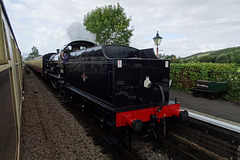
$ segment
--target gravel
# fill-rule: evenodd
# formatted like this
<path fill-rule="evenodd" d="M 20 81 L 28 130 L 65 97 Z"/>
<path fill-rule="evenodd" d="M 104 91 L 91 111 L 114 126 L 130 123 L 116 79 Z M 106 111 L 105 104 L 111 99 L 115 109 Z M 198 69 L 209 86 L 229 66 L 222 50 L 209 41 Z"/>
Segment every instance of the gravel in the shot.
<path fill-rule="evenodd" d="M 103 153 L 102 149 L 100 145 L 95 145 L 93 138 L 89 136 L 85 128 L 79 124 L 78 120 L 70 113 L 66 110 L 54 95 L 52 91 L 49 88 L 42 80 L 26 67 L 25 68 L 26 71 L 30 71 L 30 74 L 24 74 L 24 100 L 22 109 L 21 126 L 21 130 L 20 159 L 26 160 L 41 159 L 41 160 L 48 159 L 102 159 L 106 160 L 109 159 L 113 159 L 111 154 Z"/>
<path fill-rule="evenodd" d="M 133 148 L 143 160 L 167 160 L 169 159 L 167 154 L 163 152 L 164 151 L 157 149 L 159 148 L 155 146 L 157 145 L 161 145 L 155 141 L 157 140 L 150 138 L 152 139 L 146 138 L 148 139 L 142 139 L 133 141 Z"/>

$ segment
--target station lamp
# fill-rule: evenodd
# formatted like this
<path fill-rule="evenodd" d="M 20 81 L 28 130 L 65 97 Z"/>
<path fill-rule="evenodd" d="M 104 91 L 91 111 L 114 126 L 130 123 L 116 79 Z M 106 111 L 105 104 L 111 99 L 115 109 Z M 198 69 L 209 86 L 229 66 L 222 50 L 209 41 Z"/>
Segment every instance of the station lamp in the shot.
<path fill-rule="evenodd" d="M 157 58 L 158 56 L 158 47 L 160 44 L 162 40 L 162 39 L 161 35 L 160 37 L 157 30 L 157 33 L 155 37 L 153 39 L 154 42 L 157 47 Z"/>

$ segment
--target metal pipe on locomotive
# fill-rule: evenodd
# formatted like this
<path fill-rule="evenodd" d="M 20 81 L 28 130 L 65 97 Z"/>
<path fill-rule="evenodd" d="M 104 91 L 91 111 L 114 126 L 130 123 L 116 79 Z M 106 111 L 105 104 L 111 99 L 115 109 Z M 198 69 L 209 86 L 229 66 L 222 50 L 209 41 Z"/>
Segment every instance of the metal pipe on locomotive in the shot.
<path fill-rule="evenodd" d="M 180 103 L 174 102 L 169 100 L 169 83 L 170 61 L 159 59 L 154 53 L 153 49 L 145 49 L 141 50 L 127 46 L 115 45 L 104 45 L 96 46 L 94 43 L 86 41 L 74 41 L 65 46 L 62 51 L 69 56 L 66 60 L 60 53 L 49 53 L 37 59 L 41 63 L 36 65 L 37 60 L 27 61 L 27 65 L 38 70 L 47 79 L 51 82 L 54 87 L 59 89 L 67 101 L 73 101 L 73 99 L 81 102 L 83 109 L 90 114 L 94 114 L 106 125 L 117 128 L 119 127 L 130 126 L 134 132 L 138 132 L 154 123 L 159 123 L 162 119 L 170 117 L 179 117 L 179 120 L 184 121 L 188 120 L 188 112 L 180 110 Z"/>

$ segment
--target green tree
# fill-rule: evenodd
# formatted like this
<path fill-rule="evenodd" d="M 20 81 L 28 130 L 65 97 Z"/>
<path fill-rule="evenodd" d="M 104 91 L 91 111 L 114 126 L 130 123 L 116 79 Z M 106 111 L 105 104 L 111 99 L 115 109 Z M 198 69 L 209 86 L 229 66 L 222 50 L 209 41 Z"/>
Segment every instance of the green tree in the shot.
<path fill-rule="evenodd" d="M 29 60 L 34 58 L 40 56 L 39 53 L 38 49 L 36 48 L 38 47 L 33 46 L 32 48 L 32 52 L 30 53 L 29 54 L 25 60 Z"/>
<path fill-rule="evenodd" d="M 236 57 L 235 62 L 240 64 L 240 53 L 236 55 Z"/>
<path fill-rule="evenodd" d="M 114 44 L 125 45 L 129 45 L 131 36 L 132 36 L 133 28 L 131 27 L 132 28 L 129 27 L 131 19 L 126 17 L 126 13 L 124 13 L 124 9 L 118 3 L 117 6 L 113 5 L 106 6 L 100 8 L 98 7 L 85 15 L 84 18 L 84 26 L 86 26 L 86 29 L 96 35 L 96 41 L 101 44 Z"/>
<path fill-rule="evenodd" d="M 229 61 L 229 56 L 226 54 L 222 54 L 224 55 L 220 55 L 217 59 L 217 63 L 228 63 Z"/>
<path fill-rule="evenodd" d="M 192 58 L 191 57 L 191 61 L 197 63 L 195 62 L 199 62 L 199 60 L 197 56 L 196 56 Z"/>
<path fill-rule="evenodd" d="M 181 61 L 176 57 L 177 56 L 173 54 L 171 55 L 167 55 L 163 58 L 166 59 L 171 60 L 171 62 L 175 63 L 179 63 Z"/>
<path fill-rule="evenodd" d="M 158 58 L 163 59 L 167 56 L 164 54 L 158 54 Z"/>
<path fill-rule="evenodd" d="M 199 60 L 199 62 L 215 62 L 215 57 L 208 55 L 204 56 L 202 56 L 198 58 Z"/>

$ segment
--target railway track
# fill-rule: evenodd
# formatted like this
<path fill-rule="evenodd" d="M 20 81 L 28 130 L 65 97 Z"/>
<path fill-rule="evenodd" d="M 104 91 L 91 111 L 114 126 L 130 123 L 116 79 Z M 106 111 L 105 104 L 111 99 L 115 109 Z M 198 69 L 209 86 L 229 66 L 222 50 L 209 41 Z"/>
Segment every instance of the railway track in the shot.
<path fill-rule="evenodd" d="M 220 159 L 240 160 L 240 127 L 217 120 L 191 112 L 189 114 L 189 121 L 186 123 L 178 123 L 173 127 L 169 127 L 167 139 L 160 139 L 160 143 L 155 143 L 154 140 L 155 140 L 153 135 L 151 139 L 148 136 L 148 140 L 153 141 L 149 148 L 157 148 L 165 151 L 168 158 L 171 159 L 194 159 L 198 160 L 207 159 L 213 160 Z M 150 159 L 145 155 L 141 156 L 139 152 L 134 147 L 130 150 L 128 145 L 127 144 L 116 144 L 113 148 L 117 149 L 123 158 L 131 160 L 146 159 Z M 160 152 L 156 149 L 151 149 L 151 154 L 159 154 L 154 152 Z M 79 116 L 75 113 L 73 113 L 73 110 L 69 108 L 65 108 L 77 117 Z"/>
<path fill-rule="evenodd" d="M 240 160 L 240 127 L 236 125 L 227 123 L 225 122 L 190 112 L 189 114 L 190 116 L 188 123 L 179 123 L 174 127 L 169 127 L 168 136 L 165 138 L 159 139 L 159 143 L 154 143 L 154 136 L 148 137 L 148 141 L 152 141 L 151 144 L 146 152 L 153 154 L 158 154 L 159 151 L 163 152 L 163 149 L 169 159 L 180 159 L 184 160 L 189 159 L 200 160 L 204 159 L 213 160 Z M 127 159 L 151 159 L 146 154 L 143 156 L 138 156 L 142 154 L 137 151 L 139 148 L 137 149 L 133 147 L 132 150 L 134 152 L 129 152 L 129 147 L 124 146 L 124 147 L 119 149 L 124 153 L 127 153 Z M 135 144 L 140 142 L 138 140 Z M 145 142 L 142 147 L 147 143 Z"/>
<path fill-rule="evenodd" d="M 165 146 L 173 150 L 173 152 L 178 152 L 175 154 L 181 154 L 181 156 L 185 158 L 182 159 L 221 159 L 240 160 L 240 127 L 236 125 L 231 124 L 218 120 L 190 112 L 189 113 L 189 120 L 186 124 L 181 123 L 177 123 L 176 127 L 169 128 L 168 136 L 167 139 L 160 140 Z"/>
<path fill-rule="evenodd" d="M 214 119 L 191 112 L 189 112 L 189 121 L 186 123 L 178 123 L 173 127 L 169 127 L 167 139 L 159 139 L 160 143 L 150 142 L 152 143 L 149 148 L 156 148 L 151 150 L 151 154 L 159 154 L 154 152 L 159 152 L 158 149 L 162 152 L 165 151 L 168 158 L 171 159 L 194 159 L 198 160 L 207 159 L 213 160 L 220 159 L 240 160 L 240 127 L 236 125 L 231 124 Z M 146 159 L 150 159 L 145 155 L 141 156 L 138 150 L 133 148 L 129 149 L 128 143 L 121 143 L 111 147 L 116 149 L 125 159 L 133 160 Z M 68 107 L 63 103 L 65 109 L 74 114 L 76 118 L 79 117 L 79 109 Z M 148 141 L 154 141 L 154 136 L 148 136 Z M 102 131 L 102 137 L 105 135 Z M 73 107 L 79 107 L 78 105 Z M 77 109 L 78 115 L 76 112 Z"/>

